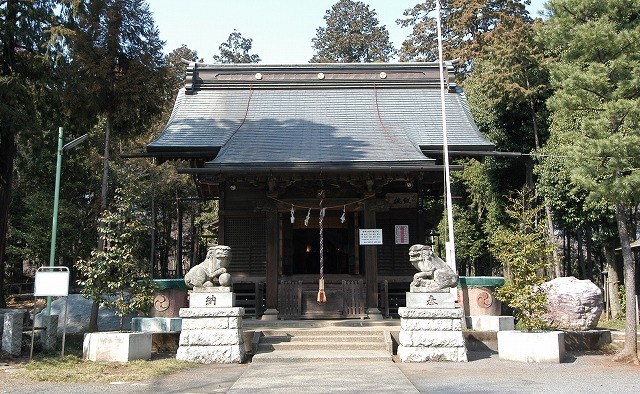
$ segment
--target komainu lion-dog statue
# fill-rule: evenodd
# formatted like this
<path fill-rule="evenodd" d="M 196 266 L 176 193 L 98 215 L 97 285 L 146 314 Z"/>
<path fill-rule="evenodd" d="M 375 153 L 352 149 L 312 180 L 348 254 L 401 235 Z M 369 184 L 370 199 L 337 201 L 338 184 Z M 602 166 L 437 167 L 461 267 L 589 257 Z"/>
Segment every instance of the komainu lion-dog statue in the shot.
<path fill-rule="evenodd" d="M 208 248 L 205 260 L 199 264 L 191 268 L 185 276 L 184 280 L 187 286 L 191 288 L 204 288 L 213 287 L 216 280 L 219 282 L 220 286 L 230 286 L 231 282 L 231 276 L 227 272 L 231 259 L 231 248 L 223 245 L 219 245 Z"/>
<path fill-rule="evenodd" d="M 448 292 L 448 289 L 456 286 L 458 281 L 458 275 L 452 270 L 450 266 L 434 253 L 430 245 L 416 244 L 410 247 L 409 252 L 410 262 L 419 272 L 415 274 L 411 286 L 410 291 L 415 292 Z"/>

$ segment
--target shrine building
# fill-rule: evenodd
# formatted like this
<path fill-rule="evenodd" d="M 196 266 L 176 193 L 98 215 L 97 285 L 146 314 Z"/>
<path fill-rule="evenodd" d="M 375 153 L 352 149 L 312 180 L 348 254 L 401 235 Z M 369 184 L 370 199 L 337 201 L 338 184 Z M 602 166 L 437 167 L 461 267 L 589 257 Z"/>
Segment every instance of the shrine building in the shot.
<path fill-rule="evenodd" d="M 265 283 L 264 318 L 375 318 L 389 313 L 389 286 L 401 284 L 407 289 L 415 270 L 408 261 L 408 249 L 414 243 L 429 243 L 442 214 L 431 208 L 444 194 L 443 133 L 439 63 L 306 64 L 302 65 L 210 64 L 190 63 L 184 88 L 179 91 L 172 114 L 161 135 L 147 146 L 147 154 L 159 160 L 187 160 L 191 166 L 178 171 L 192 175 L 201 198 L 219 200 L 219 243 L 231 247 L 233 255 L 230 271 L 234 281 Z M 455 84 L 452 65 L 446 63 L 445 76 L 446 119 L 449 151 L 462 155 L 493 151 L 494 145 L 480 134 L 473 120 L 463 91 Z M 327 302 L 317 303 L 322 249 L 322 266 Z"/>

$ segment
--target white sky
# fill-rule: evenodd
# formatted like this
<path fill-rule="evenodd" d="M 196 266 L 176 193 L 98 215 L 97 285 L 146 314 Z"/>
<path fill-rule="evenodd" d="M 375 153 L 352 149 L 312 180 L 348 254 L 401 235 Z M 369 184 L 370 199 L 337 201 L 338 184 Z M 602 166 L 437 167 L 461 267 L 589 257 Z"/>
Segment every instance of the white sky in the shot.
<path fill-rule="evenodd" d="M 253 38 L 253 46 L 250 53 L 259 55 L 263 64 L 292 64 L 307 63 L 313 55 L 312 42 L 318 27 L 325 27 L 324 14 L 338 0 L 148 0 L 155 22 L 159 29 L 161 39 L 166 41 L 165 54 L 184 44 L 198 53 L 199 57 L 208 63 L 213 62 L 212 56 L 219 53 L 218 46 L 226 41 L 230 33 L 235 29 L 245 38 Z M 386 26 L 393 44 L 397 49 L 410 32 L 409 28 L 400 28 L 394 21 L 403 17 L 403 11 L 417 4 L 420 0 L 361 0 L 368 4 L 370 9 L 375 11 L 380 24 Z M 529 10 L 534 17 L 547 0 L 532 0 Z"/>

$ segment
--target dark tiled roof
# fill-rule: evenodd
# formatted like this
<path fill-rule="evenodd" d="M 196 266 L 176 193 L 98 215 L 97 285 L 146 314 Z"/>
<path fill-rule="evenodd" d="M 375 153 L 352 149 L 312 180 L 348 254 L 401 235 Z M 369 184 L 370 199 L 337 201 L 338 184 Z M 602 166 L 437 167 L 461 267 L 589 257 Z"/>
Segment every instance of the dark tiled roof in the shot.
<path fill-rule="evenodd" d="M 160 137 L 148 145 L 148 152 L 171 152 L 220 151 L 208 167 L 289 165 L 300 166 L 342 165 L 359 167 L 404 165 L 409 166 L 433 164 L 432 160 L 425 157 L 419 148 L 442 147 L 442 127 L 439 83 L 434 80 L 434 65 L 410 63 L 398 65 L 384 64 L 350 65 L 304 65 L 281 68 L 252 66 L 201 66 L 191 71 L 186 88 L 179 93 L 172 116 Z M 445 96 L 449 147 L 453 150 L 490 150 L 494 146 L 479 133 L 470 114 L 464 94 L 452 84 Z"/>

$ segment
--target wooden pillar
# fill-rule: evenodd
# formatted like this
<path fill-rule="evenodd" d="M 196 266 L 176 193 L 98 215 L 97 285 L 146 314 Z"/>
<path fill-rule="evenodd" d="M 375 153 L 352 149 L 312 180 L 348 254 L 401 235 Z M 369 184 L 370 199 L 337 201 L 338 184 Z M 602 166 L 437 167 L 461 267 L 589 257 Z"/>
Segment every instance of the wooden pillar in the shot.
<path fill-rule="evenodd" d="M 378 278 L 377 255 L 377 246 L 373 245 L 368 245 L 364 247 L 365 271 L 367 294 L 367 312 L 370 319 L 381 319 L 382 317 L 380 310 L 378 308 Z M 373 206 L 374 201 L 370 200 L 364 204 L 364 229 L 376 229 L 376 213 Z"/>
<path fill-rule="evenodd" d="M 182 266 L 183 254 L 183 214 L 180 203 L 180 199 L 176 197 L 177 223 L 177 238 L 176 261 L 176 268 L 175 277 L 180 278 L 184 278 Z"/>
<path fill-rule="evenodd" d="M 277 208 L 274 204 L 267 207 L 265 211 L 265 221 L 266 261 L 266 310 L 261 320 L 272 320 L 277 319 L 278 313 L 278 266 L 279 246 L 278 233 L 279 235 L 278 222 L 278 217 Z"/>
<path fill-rule="evenodd" d="M 226 185 L 222 182 L 220 185 L 219 203 L 218 206 L 218 235 L 217 244 L 222 245 L 226 245 L 225 234 L 225 217 L 226 203 L 225 196 L 226 194 L 224 190 Z"/>

